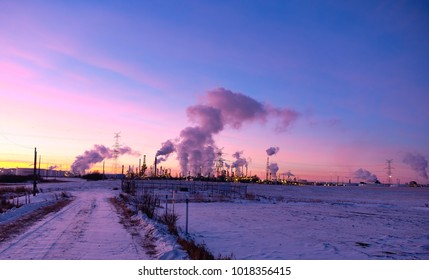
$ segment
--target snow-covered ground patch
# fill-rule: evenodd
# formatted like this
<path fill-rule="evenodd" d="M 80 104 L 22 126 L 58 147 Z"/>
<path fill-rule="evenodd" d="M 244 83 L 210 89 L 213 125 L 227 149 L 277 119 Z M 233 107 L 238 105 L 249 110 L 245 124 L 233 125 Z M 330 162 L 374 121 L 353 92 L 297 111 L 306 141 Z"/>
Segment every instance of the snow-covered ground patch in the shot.
<path fill-rule="evenodd" d="M 208 203 L 192 201 L 189 205 L 189 234 L 198 243 L 204 243 L 214 255 L 231 256 L 236 259 L 267 259 L 429 259 L 429 188 L 383 187 L 379 186 L 337 187 L 249 185 L 247 199 L 235 199 L 225 202 L 212 202 Z M 31 198 L 31 204 L 10 211 L 0 216 L 3 221 L 14 219 L 42 205 L 53 201 L 64 192 L 74 196 L 73 201 L 58 212 L 50 214 L 17 237 L 0 244 L 0 259 L 187 259 L 187 255 L 176 242 L 176 237 L 170 234 L 165 225 L 147 218 L 140 211 L 132 218 L 142 221 L 138 233 L 128 231 L 120 221 L 121 217 L 109 200 L 122 192 L 120 180 L 89 182 L 80 180 L 65 183 L 39 184 L 42 192 Z M 182 235 L 185 228 L 186 204 L 175 202 L 174 209 L 179 215 L 178 225 Z M 142 237 L 151 239 L 156 249 L 156 254 L 149 254 L 140 242 Z M 165 207 L 157 210 L 164 211 Z"/>
<path fill-rule="evenodd" d="M 234 203 L 189 203 L 189 230 L 191 237 L 200 243 L 205 243 L 214 254 L 232 255 L 237 259 L 429 259 L 429 218 L 426 204 L 429 203 L 429 189 L 423 188 L 354 187 L 320 187 L 310 186 L 300 187 L 251 185 L 248 190 L 260 200 L 247 201 L 241 200 Z M 178 224 L 181 228 L 185 228 L 186 204 L 175 204 L 175 210 L 180 216 Z"/>

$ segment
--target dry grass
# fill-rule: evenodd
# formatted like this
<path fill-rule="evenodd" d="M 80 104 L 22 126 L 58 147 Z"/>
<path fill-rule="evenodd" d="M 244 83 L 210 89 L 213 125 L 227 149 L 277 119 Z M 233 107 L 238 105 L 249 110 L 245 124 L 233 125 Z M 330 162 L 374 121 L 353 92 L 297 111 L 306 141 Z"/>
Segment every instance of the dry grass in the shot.
<path fill-rule="evenodd" d="M 188 240 L 180 237 L 178 237 L 177 241 L 188 254 L 189 257 L 193 260 L 214 260 L 215 258 L 213 254 L 206 248 L 205 244 L 198 244 L 192 239 Z"/>
<path fill-rule="evenodd" d="M 126 203 L 116 197 L 110 199 L 110 201 L 115 208 L 120 217 L 120 222 L 133 238 L 139 245 L 146 249 L 146 253 L 151 257 L 155 257 L 158 253 L 156 246 L 156 239 L 153 234 L 153 230 L 145 230 L 144 236 L 140 235 L 144 228 L 139 219 L 134 219 L 135 212 L 127 207 Z"/>
<path fill-rule="evenodd" d="M 0 187 L 0 196 L 8 194 L 14 194 L 21 195 L 25 194 L 32 193 L 32 189 L 31 188 L 27 188 L 24 186 L 18 186 L 10 187 L 6 186 L 8 187 Z"/>
<path fill-rule="evenodd" d="M 233 253 L 229 256 L 223 256 L 220 254 L 216 257 L 208 250 L 205 244 L 198 244 L 192 239 L 186 239 L 178 236 L 177 240 L 178 242 L 182 247 L 188 254 L 189 257 L 193 260 L 229 260 L 233 259 Z"/>
<path fill-rule="evenodd" d="M 142 196 L 142 200 L 140 203 L 136 203 L 137 207 L 150 218 L 166 225 L 170 234 L 176 237 L 177 241 L 180 245 L 187 253 L 190 259 L 199 260 L 232 259 L 232 256 L 220 256 L 216 257 L 206 248 L 205 244 L 198 244 L 192 239 L 187 239 L 180 236 L 176 223 L 179 217 L 173 213 L 165 213 L 160 216 L 156 215 L 156 209 L 158 202 L 155 195 L 147 193 Z M 121 215 L 121 222 L 127 230 L 132 228 L 129 221 L 134 214 L 127 206 L 130 201 L 129 199 L 123 200 L 125 196 L 120 194 L 120 198 L 112 198 L 111 201 Z M 154 256 L 156 252 L 155 240 L 151 239 L 153 228 L 149 230 L 146 230 L 144 242 L 144 246 L 148 251 L 152 250 Z M 203 196 L 199 198 L 203 200 Z"/>
<path fill-rule="evenodd" d="M 73 200 L 69 199 L 64 199 L 66 200 L 61 200 L 52 205 L 46 206 L 39 209 L 31 213 L 25 215 L 15 220 L 5 224 L 0 225 L 0 242 L 3 242 L 11 238 L 20 234 L 33 225 L 37 222 L 41 220 L 47 215 L 54 212 L 57 212 L 67 205 Z"/>

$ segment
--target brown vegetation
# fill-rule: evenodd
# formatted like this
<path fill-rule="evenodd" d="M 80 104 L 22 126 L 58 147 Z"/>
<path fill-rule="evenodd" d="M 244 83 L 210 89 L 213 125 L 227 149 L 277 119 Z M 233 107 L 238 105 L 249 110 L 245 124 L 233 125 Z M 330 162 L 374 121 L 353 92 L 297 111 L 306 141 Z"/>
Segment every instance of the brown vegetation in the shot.
<path fill-rule="evenodd" d="M 13 221 L 0 225 L 0 242 L 4 242 L 12 237 L 20 234 L 38 221 L 42 220 L 45 216 L 53 212 L 57 212 L 67 205 L 73 200 L 70 199 L 64 199 L 54 203 L 56 204 L 46 206 L 36 210 L 33 212 L 25 215 Z"/>
<path fill-rule="evenodd" d="M 141 224 L 141 220 L 137 219 L 134 219 L 135 211 L 128 208 L 126 203 L 116 197 L 110 199 L 110 201 L 115 208 L 120 217 L 120 222 L 124 227 L 130 234 L 136 242 L 146 249 L 146 253 L 151 257 L 155 257 L 158 253 L 156 249 L 156 239 L 153 234 L 153 230 L 146 230 L 143 237 L 140 232 L 144 229 L 144 225 Z M 124 198 L 124 196 L 121 197 Z"/>

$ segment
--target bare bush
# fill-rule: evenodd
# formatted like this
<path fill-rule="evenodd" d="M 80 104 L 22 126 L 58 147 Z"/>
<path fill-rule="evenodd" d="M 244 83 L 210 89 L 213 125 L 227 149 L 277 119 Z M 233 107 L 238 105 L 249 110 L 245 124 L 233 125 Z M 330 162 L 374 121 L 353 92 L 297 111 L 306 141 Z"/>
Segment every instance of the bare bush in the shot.
<path fill-rule="evenodd" d="M 141 209 L 143 213 L 144 213 L 151 219 L 155 217 L 156 207 L 158 203 L 157 201 L 158 199 L 152 194 L 148 193 L 144 193 L 142 196 Z"/>
<path fill-rule="evenodd" d="M 170 233 L 177 236 L 178 235 L 178 231 L 177 226 L 176 224 L 179 218 L 179 217 L 177 214 L 173 213 L 164 213 L 160 218 L 159 216 L 159 221 L 167 225 L 168 229 Z"/>

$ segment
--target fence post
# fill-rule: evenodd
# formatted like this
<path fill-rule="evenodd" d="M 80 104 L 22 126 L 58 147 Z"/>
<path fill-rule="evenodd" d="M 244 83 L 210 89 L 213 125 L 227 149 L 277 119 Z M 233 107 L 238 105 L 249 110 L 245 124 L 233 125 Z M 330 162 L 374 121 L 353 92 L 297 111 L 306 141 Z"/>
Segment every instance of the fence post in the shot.
<path fill-rule="evenodd" d="M 188 211 L 189 199 L 186 199 L 186 234 L 188 234 Z"/>
<path fill-rule="evenodd" d="M 174 215 L 175 209 L 175 200 L 174 195 L 174 191 L 173 189 L 172 198 L 172 211 Z"/>
<path fill-rule="evenodd" d="M 166 204 L 165 209 L 166 207 L 166 212 L 165 215 L 166 213 L 166 217 L 167 219 L 168 211 L 168 195 L 166 195 Z"/>

